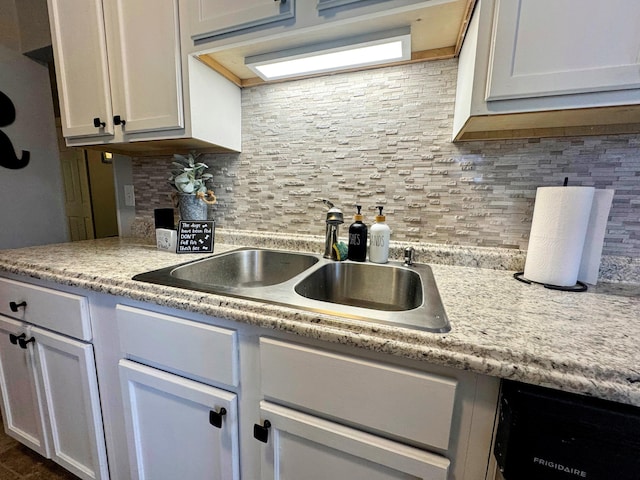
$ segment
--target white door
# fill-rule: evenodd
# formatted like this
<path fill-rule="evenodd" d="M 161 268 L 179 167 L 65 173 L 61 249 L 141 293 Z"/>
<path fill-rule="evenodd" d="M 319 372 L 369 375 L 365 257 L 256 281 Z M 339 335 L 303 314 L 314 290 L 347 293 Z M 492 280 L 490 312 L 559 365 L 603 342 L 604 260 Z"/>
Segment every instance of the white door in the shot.
<path fill-rule="evenodd" d="M 113 130 L 109 72 L 102 0 L 49 0 L 48 3 L 57 81 L 60 100 L 62 127 L 64 137 L 86 137 L 112 135 Z"/>
<path fill-rule="evenodd" d="M 487 91 L 487 100 L 536 97 L 563 94 L 618 90 L 640 88 L 640 3 L 636 0 L 526 0 L 497 0 Z"/>
<path fill-rule="evenodd" d="M 126 360 L 121 360 L 119 365 L 125 409 L 125 418 L 133 479 L 157 480 L 161 479 L 216 480 L 239 480 L 238 420 L 236 395 L 222 390 Z"/>
<path fill-rule="evenodd" d="M 20 347 L 18 339 L 27 340 L 25 324 L 0 316 L 0 388 L 2 396 L 5 431 L 9 435 L 44 456 L 48 458 L 48 449 L 46 431 L 46 427 L 43 421 L 43 414 L 39 400 L 33 366 L 32 349 Z"/>
<path fill-rule="evenodd" d="M 108 479 L 107 461 L 94 358 L 92 345 L 69 338 L 32 326 L 27 335 L 35 340 L 28 346 L 35 349 L 37 369 L 42 381 L 42 395 L 50 425 L 50 458 L 82 479 Z"/>
<path fill-rule="evenodd" d="M 188 8 L 191 34 L 194 40 L 200 39 L 262 25 L 294 17 L 294 8 L 295 0 L 188 0 Z"/>
<path fill-rule="evenodd" d="M 256 438 L 266 434 L 266 442 L 263 450 L 262 469 L 262 480 L 415 480 L 446 480 L 450 461 L 443 457 L 296 411 L 263 401 L 260 409 L 263 421 L 269 422 L 266 431 L 257 426 Z"/>
<path fill-rule="evenodd" d="M 114 128 L 122 128 L 124 134 L 180 128 L 184 126 L 179 18 L 178 13 L 178 0 L 104 0 L 104 8 L 111 80 L 113 115 L 120 118 L 120 124 Z"/>

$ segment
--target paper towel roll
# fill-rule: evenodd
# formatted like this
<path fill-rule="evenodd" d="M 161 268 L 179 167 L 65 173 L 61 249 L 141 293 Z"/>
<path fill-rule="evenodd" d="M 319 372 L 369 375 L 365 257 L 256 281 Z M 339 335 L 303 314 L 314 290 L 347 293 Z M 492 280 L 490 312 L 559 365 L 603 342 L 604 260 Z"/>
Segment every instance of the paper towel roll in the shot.
<path fill-rule="evenodd" d="M 608 218 L 615 190 L 611 189 L 601 190 L 595 190 L 590 216 L 578 277 L 580 281 L 591 284 L 596 284 L 597 282 Z"/>
<path fill-rule="evenodd" d="M 530 281 L 558 286 L 575 286 L 578 277 L 595 189 L 591 187 L 539 187 L 537 191 L 524 271 L 524 277 Z"/>

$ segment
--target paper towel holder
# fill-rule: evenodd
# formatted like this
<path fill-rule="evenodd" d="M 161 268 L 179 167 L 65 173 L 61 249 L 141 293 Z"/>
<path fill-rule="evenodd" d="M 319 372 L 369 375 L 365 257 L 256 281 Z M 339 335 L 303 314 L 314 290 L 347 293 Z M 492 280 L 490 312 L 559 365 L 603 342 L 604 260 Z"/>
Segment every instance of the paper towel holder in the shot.
<path fill-rule="evenodd" d="M 542 285 L 546 288 L 554 290 L 566 291 L 571 292 L 582 292 L 587 291 L 588 288 L 586 284 L 580 281 L 576 281 L 576 285 L 572 286 L 560 286 L 542 283 L 532 281 L 527 279 L 523 277 L 524 271 L 520 272 L 517 272 L 512 275 L 517 280 L 527 284 L 530 284 L 534 283 Z"/>

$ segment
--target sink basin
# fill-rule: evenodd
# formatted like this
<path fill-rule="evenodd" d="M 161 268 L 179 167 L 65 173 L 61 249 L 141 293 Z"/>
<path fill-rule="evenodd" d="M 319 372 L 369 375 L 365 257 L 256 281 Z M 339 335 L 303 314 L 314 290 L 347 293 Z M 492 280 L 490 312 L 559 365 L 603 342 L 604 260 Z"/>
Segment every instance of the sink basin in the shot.
<path fill-rule="evenodd" d="M 144 273 L 134 276 L 134 280 L 259 301 L 352 319 L 357 319 L 433 332 L 449 332 L 450 326 L 431 270 L 428 265 L 416 264 L 408 267 L 396 262 L 381 265 L 368 263 L 338 262 L 326 259 L 321 255 L 252 248 L 234 250 L 184 264 Z"/>
<path fill-rule="evenodd" d="M 319 261 L 314 256 L 302 254 L 269 250 L 249 249 L 230 252 L 177 267 L 171 270 L 170 275 L 175 278 L 189 282 L 212 286 L 240 288 L 252 288 L 269 286 L 285 282 L 299 274 Z"/>
<path fill-rule="evenodd" d="M 412 270 L 404 268 L 387 268 L 375 265 L 355 263 L 330 263 L 316 270 L 295 286 L 295 292 L 304 297 L 320 301 L 384 311 L 405 311 L 417 308 L 423 303 L 421 278 L 419 274 Z"/>

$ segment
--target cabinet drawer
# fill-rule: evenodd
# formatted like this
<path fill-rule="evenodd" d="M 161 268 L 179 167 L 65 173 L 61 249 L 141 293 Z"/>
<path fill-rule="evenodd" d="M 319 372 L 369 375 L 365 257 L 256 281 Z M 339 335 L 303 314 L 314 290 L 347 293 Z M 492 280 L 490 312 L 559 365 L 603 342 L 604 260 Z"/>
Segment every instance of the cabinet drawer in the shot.
<path fill-rule="evenodd" d="M 216 327 L 162 314 L 121 305 L 118 305 L 116 311 L 121 350 L 129 358 L 188 377 L 206 382 L 219 382 L 233 386 L 238 386 L 237 333 L 232 330 Z"/>
<path fill-rule="evenodd" d="M 361 425 L 373 431 L 385 433 L 442 449 L 448 449 L 455 400 L 456 380 L 315 349 L 261 337 L 260 343 L 262 384 L 262 393 L 266 399 L 290 406 L 296 406 L 333 419 L 341 419 L 351 424 Z"/>
<path fill-rule="evenodd" d="M 17 319 L 76 338 L 87 341 L 92 339 L 88 302 L 85 297 L 16 281 L 0 278 L 0 313 L 13 318 Z M 17 312 L 12 311 L 11 307 L 13 303 L 18 305 L 24 302 L 26 306 L 17 307 Z"/>

